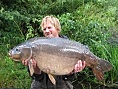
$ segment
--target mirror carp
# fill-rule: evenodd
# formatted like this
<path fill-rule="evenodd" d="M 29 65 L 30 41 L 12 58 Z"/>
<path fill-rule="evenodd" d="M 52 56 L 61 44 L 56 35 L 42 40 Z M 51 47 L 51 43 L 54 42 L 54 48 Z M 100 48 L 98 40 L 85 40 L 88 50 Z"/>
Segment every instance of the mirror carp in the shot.
<path fill-rule="evenodd" d="M 74 67 L 78 60 L 80 60 L 85 61 L 86 67 L 88 67 L 92 69 L 93 73 L 97 79 L 101 81 L 102 80 L 104 79 L 104 72 L 107 72 L 111 70 L 112 68 L 112 67 L 111 63 L 106 60 L 100 58 L 95 55 L 90 51 L 88 47 L 78 42 L 67 39 L 65 39 L 57 37 L 53 38 L 39 37 L 34 37 L 36 38 L 32 38 L 20 44 L 9 51 L 9 56 L 15 61 L 20 61 L 28 59 L 29 61 L 29 63 L 28 63 L 31 75 L 32 75 L 34 71 L 33 72 L 33 67 L 31 62 L 33 57 L 33 60 L 34 58 L 40 70 L 48 74 L 49 77 L 53 84 L 57 83 L 56 82 L 54 78 L 54 75 L 66 75 L 72 72 L 74 68 Z"/>

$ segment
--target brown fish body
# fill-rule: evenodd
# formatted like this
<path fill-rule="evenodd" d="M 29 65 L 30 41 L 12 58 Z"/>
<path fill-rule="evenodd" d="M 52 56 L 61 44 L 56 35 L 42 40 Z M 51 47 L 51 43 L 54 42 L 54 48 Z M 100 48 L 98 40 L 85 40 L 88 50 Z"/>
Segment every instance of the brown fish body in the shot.
<path fill-rule="evenodd" d="M 19 60 L 31 59 L 31 57 L 36 60 L 36 62 L 38 66 L 43 72 L 54 75 L 64 75 L 68 74 L 73 71 L 74 67 L 78 60 L 81 60 L 86 62 L 86 67 L 92 68 L 92 70 L 97 79 L 102 80 L 103 78 L 103 73 L 109 71 L 112 67 L 112 66 L 108 61 L 104 60 L 101 59 L 96 56 L 89 50 L 87 46 L 83 45 L 78 42 L 72 41 L 67 39 L 59 38 L 42 38 L 38 37 L 40 38 L 33 38 L 17 46 L 10 51 L 9 54 L 11 57 L 11 58 Z M 16 54 L 21 56 L 19 56 L 17 57 Z"/>

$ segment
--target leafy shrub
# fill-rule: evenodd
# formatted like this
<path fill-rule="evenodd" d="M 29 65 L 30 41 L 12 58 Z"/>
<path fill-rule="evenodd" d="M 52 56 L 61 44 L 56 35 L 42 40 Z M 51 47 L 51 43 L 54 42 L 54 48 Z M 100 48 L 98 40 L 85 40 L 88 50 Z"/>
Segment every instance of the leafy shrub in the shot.
<path fill-rule="evenodd" d="M 115 47 L 110 43 L 110 45 L 108 39 L 112 38 L 112 33 L 114 34 L 113 35 L 117 36 L 117 34 L 118 12 L 117 1 L 117 0 L 111 1 L 113 0 L 79 0 L 81 1 L 75 0 L 61 0 L 63 1 L 57 0 L 56 1 L 52 0 L 1 0 L 0 3 L 0 53 L 1 51 L 0 58 L 0 67 L 1 65 L 0 74 L 0 87 L 8 87 L 29 88 L 31 80 L 30 81 L 29 76 L 27 72 L 27 68 L 23 67 L 21 63 L 17 63 L 17 64 L 11 61 L 7 56 L 8 50 L 18 44 L 32 37 L 37 36 L 43 36 L 41 31 L 40 28 L 40 23 L 43 17 L 43 16 L 51 14 L 56 15 L 60 20 L 62 26 L 62 30 L 61 34 L 68 36 L 71 40 L 75 40 L 89 46 L 89 47 L 93 53 L 100 57 L 110 61 L 114 66 L 113 70 L 109 73 L 105 73 L 105 82 L 108 83 L 113 83 L 117 81 L 117 61 L 117 56 L 118 50 L 116 50 L 117 48 L 117 43 Z M 85 75 L 82 81 L 91 81 L 96 83 L 97 82 L 93 76 L 93 75 L 88 69 L 84 71 L 83 70 L 82 75 L 84 74 Z M 81 73 L 79 73 L 78 76 L 81 76 Z M 10 3 L 8 5 L 7 1 Z"/>

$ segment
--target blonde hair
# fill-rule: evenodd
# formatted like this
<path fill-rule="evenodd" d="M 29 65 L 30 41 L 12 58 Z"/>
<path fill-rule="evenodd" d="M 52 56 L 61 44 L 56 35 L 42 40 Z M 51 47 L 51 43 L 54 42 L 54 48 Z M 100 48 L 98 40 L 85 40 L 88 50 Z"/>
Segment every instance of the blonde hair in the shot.
<path fill-rule="evenodd" d="M 52 16 L 45 16 L 42 20 L 41 25 L 41 29 L 42 27 L 43 28 L 45 23 L 48 21 L 53 25 L 54 25 L 54 26 L 59 33 L 61 30 L 61 26 L 59 20 L 55 17 L 51 15 Z M 42 29 L 42 30 L 43 30 L 44 29 Z"/>

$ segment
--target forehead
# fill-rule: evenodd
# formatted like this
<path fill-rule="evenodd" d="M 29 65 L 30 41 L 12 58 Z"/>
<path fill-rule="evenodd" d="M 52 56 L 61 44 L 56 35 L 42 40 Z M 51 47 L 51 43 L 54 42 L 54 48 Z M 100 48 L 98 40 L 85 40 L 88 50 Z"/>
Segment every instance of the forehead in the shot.
<path fill-rule="evenodd" d="M 54 26 L 53 22 L 52 24 L 51 21 L 47 21 L 43 23 L 43 27 L 45 27 Z"/>

